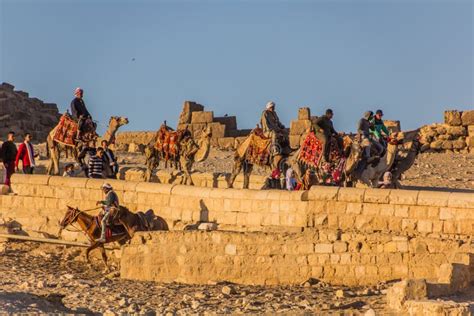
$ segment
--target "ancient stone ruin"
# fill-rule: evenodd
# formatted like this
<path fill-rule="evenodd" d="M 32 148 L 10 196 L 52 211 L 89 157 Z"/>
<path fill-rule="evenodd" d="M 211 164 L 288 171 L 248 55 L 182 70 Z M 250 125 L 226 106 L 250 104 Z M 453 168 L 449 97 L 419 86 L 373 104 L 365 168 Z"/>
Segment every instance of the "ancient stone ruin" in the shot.
<path fill-rule="evenodd" d="M 59 120 L 60 116 L 57 105 L 52 103 L 45 103 L 37 98 L 31 98 L 28 93 L 21 91 L 15 91 L 13 85 L 3 82 L 0 86 L 0 136 L 3 140 L 9 131 L 13 131 L 18 135 L 22 135 L 27 132 L 32 133 L 34 141 L 39 142 L 44 142 L 48 134 L 56 125 Z"/>
<path fill-rule="evenodd" d="M 423 152 L 431 151 L 436 152 L 446 151 L 461 152 L 474 151 L 474 110 L 465 111 L 449 110 L 444 112 L 444 123 L 437 123 L 423 126 L 420 131 L 422 147 Z"/>

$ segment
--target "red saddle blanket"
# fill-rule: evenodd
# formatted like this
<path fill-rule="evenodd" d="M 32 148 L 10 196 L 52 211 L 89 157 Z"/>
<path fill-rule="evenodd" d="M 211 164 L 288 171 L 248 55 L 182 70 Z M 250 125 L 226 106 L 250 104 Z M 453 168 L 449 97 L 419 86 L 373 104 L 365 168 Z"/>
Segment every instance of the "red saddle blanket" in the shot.
<path fill-rule="evenodd" d="M 167 161 L 171 158 L 172 159 L 176 159 L 179 154 L 179 142 L 183 134 L 183 131 L 175 131 L 166 125 L 162 125 L 157 133 L 155 147 L 156 150 L 158 150 L 165 161 Z"/>
<path fill-rule="evenodd" d="M 322 143 L 316 136 L 314 132 L 310 132 L 306 137 L 301 147 L 300 154 L 299 152 L 298 160 L 308 166 L 313 168 L 317 168 L 322 158 L 322 152 L 323 150 Z M 337 141 L 333 138 L 331 138 L 330 142 L 330 151 L 329 158 L 330 162 L 338 162 L 342 157 L 340 151 L 337 146 Z"/>
<path fill-rule="evenodd" d="M 249 136 L 250 140 L 246 152 L 245 157 L 247 162 L 258 165 L 262 166 L 267 165 L 270 158 L 270 151 L 271 139 L 265 137 L 260 133 L 254 133 Z"/>
<path fill-rule="evenodd" d="M 78 128 L 78 124 L 71 117 L 67 115 L 63 115 L 60 119 L 58 124 L 54 135 L 53 140 L 57 142 L 65 145 L 74 146 L 75 144 L 75 139 L 77 134 Z"/>

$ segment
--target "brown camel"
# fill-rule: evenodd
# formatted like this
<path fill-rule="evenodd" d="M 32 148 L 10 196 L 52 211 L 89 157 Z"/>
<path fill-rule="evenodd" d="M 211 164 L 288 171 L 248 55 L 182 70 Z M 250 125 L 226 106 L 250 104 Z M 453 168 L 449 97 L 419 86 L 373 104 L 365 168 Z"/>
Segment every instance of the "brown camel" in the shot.
<path fill-rule="evenodd" d="M 203 131 L 199 139 L 195 142 L 191 136 L 178 136 L 177 143 L 177 149 L 175 155 L 172 160 L 170 166 L 183 172 L 184 174 L 184 179 L 182 184 L 189 185 L 194 185 L 191 175 L 193 163 L 204 161 L 208 156 L 210 149 L 211 138 L 212 134 L 209 127 Z M 158 150 L 155 145 L 157 140 L 158 134 L 157 132 L 157 136 L 145 149 L 146 163 L 147 169 L 145 175 L 145 181 L 150 182 L 154 170 L 159 167 L 160 162 L 164 160 L 166 164 L 167 162 L 164 157 L 163 151 Z M 165 126 L 160 127 L 172 132 L 174 132 Z"/>
<path fill-rule="evenodd" d="M 82 161 L 79 161 L 79 154 L 83 148 L 89 144 L 80 143 L 75 146 L 70 146 L 56 142 L 53 138 L 55 134 L 57 126 L 48 134 L 47 141 L 47 145 L 48 153 L 50 158 L 50 162 L 47 170 L 47 174 L 52 175 L 59 175 L 60 173 L 59 166 L 61 151 L 65 151 L 72 150 L 72 154 L 76 161 L 82 164 Z M 115 135 L 117 131 L 120 127 L 125 125 L 129 122 L 127 118 L 114 116 L 109 119 L 109 125 L 107 130 L 101 140 L 105 140 L 112 144 L 115 139 Z M 92 144 L 92 147 L 95 147 L 95 144 Z"/>

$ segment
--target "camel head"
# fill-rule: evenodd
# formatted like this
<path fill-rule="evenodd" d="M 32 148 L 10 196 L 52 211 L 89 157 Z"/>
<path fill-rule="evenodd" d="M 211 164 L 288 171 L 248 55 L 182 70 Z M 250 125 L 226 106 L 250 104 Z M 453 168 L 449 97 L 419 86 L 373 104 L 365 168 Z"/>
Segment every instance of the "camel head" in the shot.
<path fill-rule="evenodd" d="M 112 116 L 109 121 L 109 128 L 113 128 L 117 129 L 121 127 L 122 126 L 127 125 L 129 122 L 128 118 L 124 117 L 114 116 Z"/>
<path fill-rule="evenodd" d="M 201 162 L 207 159 L 208 156 L 210 151 L 211 143 L 212 131 L 210 126 L 208 126 L 201 134 L 200 139 L 197 141 L 199 148 L 195 155 L 195 158 L 194 158 L 196 162 Z"/>

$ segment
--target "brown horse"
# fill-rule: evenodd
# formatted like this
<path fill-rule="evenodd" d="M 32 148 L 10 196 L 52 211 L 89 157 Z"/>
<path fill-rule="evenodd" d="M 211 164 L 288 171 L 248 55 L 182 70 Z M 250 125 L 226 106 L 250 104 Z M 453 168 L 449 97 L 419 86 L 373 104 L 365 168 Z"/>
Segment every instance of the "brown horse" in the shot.
<path fill-rule="evenodd" d="M 118 224 L 114 224 L 111 236 L 107 237 L 105 243 L 117 242 L 122 245 L 131 238 L 136 231 L 149 230 L 168 230 L 168 226 L 165 220 L 158 216 L 154 216 L 153 211 L 150 210 L 145 213 L 136 214 L 121 206 L 119 213 L 111 215 L 117 219 L 111 221 Z M 103 261 L 108 271 L 110 271 L 107 261 L 106 250 L 105 252 L 104 243 L 95 241 L 101 237 L 101 228 L 98 223 L 97 216 L 93 216 L 81 211 L 77 208 L 69 207 L 64 217 L 60 223 L 60 229 L 59 233 L 68 226 L 77 222 L 80 228 L 90 240 L 91 244 L 86 251 L 86 259 L 90 265 L 89 253 L 98 247 L 101 251 Z"/>

